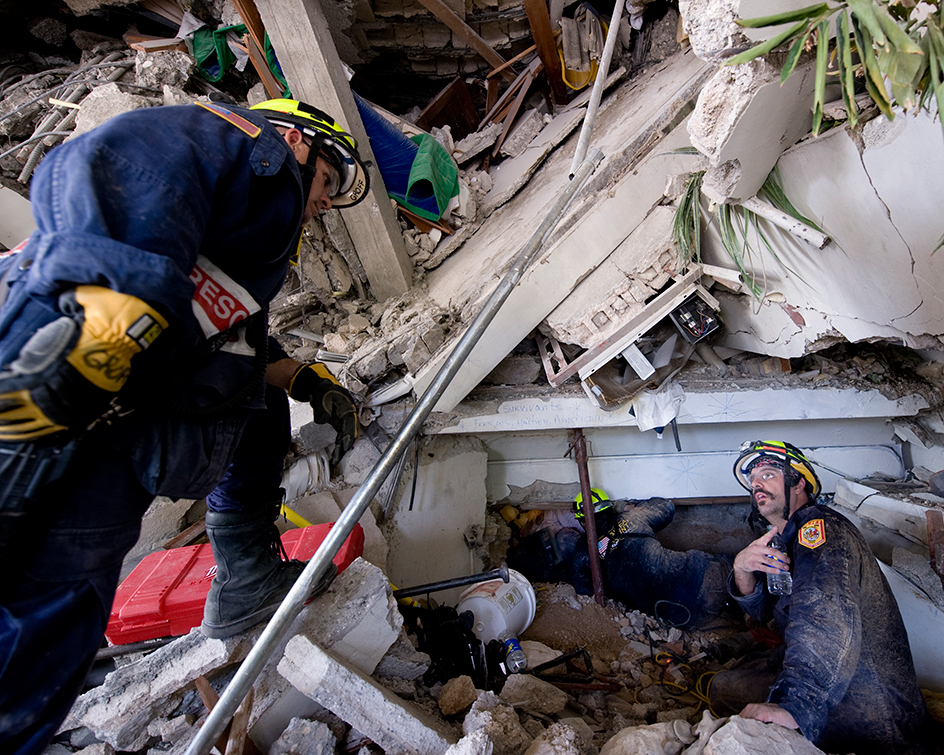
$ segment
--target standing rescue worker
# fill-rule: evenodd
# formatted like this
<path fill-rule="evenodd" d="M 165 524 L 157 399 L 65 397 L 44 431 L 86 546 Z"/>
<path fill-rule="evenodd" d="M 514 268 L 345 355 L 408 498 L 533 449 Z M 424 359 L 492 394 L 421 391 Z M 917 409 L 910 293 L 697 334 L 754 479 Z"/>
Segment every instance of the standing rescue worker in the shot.
<path fill-rule="evenodd" d="M 822 487 L 809 461 L 796 447 L 776 440 L 745 443 L 733 469 L 738 482 L 751 492 L 754 504 L 772 528 L 736 556 L 727 587 L 732 597 L 753 619 L 765 623 L 773 617 L 785 641 L 780 647 L 746 656 L 732 670 L 719 672 L 710 683 L 711 708 L 719 715 L 737 715 L 796 729 L 825 752 L 854 752 L 860 755 L 924 752 L 919 742 L 926 719 L 926 707 L 917 682 L 908 639 L 894 595 L 861 533 L 841 514 L 815 501 Z M 792 595 L 774 596 L 767 591 L 766 574 L 792 572 Z M 768 545 L 778 531 L 787 545 L 786 555 Z"/>
<path fill-rule="evenodd" d="M 225 638 L 271 616 L 303 567 L 283 561 L 276 549 L 282 464 L 291 440 L 287 397 L 311 402 L 316 422 L 330 422 L 338 432 L 334 462 L 353 444 L 357 431 L 356 409 L 350 396 L 321 364 L 303 364 L 289 358 L 267 334 L 267 306 L 280 289 L 304 224 L 322 210 L 353 205 L 366 195 L 370 181 L 352 139 L 329 115 L 296 100 L 270 100 L 248 110 L 204 103 L 130 111 L 49 152 L 34 176 L 30 195 L 38 230 L 0 265 L 0 511 L 0 752 L 41 753 L 78 696 L 104 633 L 124 556 L 137 539 L 143 514 L 155 495 L 208 500 L 207 530 L 218 566 L 205 607 L 203 632 Z"/>

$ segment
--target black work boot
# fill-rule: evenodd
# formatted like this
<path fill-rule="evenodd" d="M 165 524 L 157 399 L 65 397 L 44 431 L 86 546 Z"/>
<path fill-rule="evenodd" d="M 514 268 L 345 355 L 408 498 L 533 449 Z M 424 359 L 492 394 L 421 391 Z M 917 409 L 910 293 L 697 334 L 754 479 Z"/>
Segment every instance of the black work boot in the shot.
<path fill-rule="evenodd" d="M 280 507 L 276 505 L 248 512 L 206 512 L 206 529 L 217 566 L 206 601 L 201 631 L 210 638 L 222 639 L 249 629 L 274 614 L 282 601 L 304 569 L 305 563 L 285 558 L 278 530 L 274 523 Z M 313 593 L 323 591 L 337 571 L 332 567 Z"/>

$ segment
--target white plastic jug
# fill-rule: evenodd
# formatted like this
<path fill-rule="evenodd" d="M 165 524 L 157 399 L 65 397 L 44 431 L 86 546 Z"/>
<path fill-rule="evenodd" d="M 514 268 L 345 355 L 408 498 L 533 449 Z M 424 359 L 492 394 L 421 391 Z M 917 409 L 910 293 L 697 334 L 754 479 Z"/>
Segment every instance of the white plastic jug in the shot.
<path fill-rule="evenodd" d="M 534 619 L 536 606 L 536 599 L 532 586 L 524 576 L 513 569 L 509 569 L 509 582 L 505 583 L 500 579 L 492 580 L 475 585 L 462 593 L 456 610 L 459 614 L 470 610 L 474 616 L 473 631 L 479 640 L 486 643 L 497 638 L 506 629 L 514 638 L 523 633 Z"/>

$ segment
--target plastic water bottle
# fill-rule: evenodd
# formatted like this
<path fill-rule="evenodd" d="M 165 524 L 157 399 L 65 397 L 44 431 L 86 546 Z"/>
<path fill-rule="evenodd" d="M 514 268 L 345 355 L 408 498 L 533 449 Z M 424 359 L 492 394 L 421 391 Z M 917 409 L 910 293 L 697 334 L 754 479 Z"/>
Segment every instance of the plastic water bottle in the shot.
<path fill-rule="evenodd" d="M 504 652 L 504 663 L 509 673 L 520 673 L 527 668 L 527 658 L 516 637 L 506 630 L 499 634 L 498 639 L 502 644 Z"/>
<path fill-rule="evenodd" d="M 790 595 L 792 592 L 792 575 L 788 570 L 783 572 L 771 573 L 767 573 L 767 585 L 769 593 L 773 595 Z M 768 546 L 786 554 L 786 544 L 778 532 L 769 542 Z"/>

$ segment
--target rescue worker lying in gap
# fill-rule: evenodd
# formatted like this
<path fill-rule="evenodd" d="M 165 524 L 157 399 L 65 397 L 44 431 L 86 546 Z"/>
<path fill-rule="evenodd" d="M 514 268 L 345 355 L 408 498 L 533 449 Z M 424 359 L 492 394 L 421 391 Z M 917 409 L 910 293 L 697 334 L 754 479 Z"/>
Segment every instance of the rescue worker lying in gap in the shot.
<path fill-rule="evenodd" d="M 866 754 L 923 753 L 922 741 L 928 718 L 924 700 L 919 688 L 906 632 L 894 595 L 861 533 L 847 518 L 817 500 L 822 486 L 810 462 L 797 447 L 776 440 L 745 443 L 733 471 L 740 484 L 751 492 L 754 506 L 772 528 L 737 554 L 726 586 L 730 595 L 749 616 L 763 625 L 772 619 L 785 641 L 779 647 L 751 653 L 712 679 L 709 691 L 712 709 L 719 715 L 737 715 L 796 729 L 825 752 Z M 766 575 L 792 574 L 790 594 L 770 594 Z M 770 541 L 778 532 L 786 545 L 786 554 L 772 547 Z"/>
<path fill-rule="evenodd" d="M 669 500 L 661 498 L 635 501 L 611 501 L 602 490 L 592 489 L 604 594 L 633 610 L 638 610 L 676 626 L 703 627 L 716 623 L 728 600 L 725 583 L 732 566 L 732 557 L 695 550 L 677 551 L 664 547 L 654 535 L 673 521 L 676 506 Z M 530 522 L 522 522 L 521 535 L 510 547 L 506 558 L 508 565 L 533 582 L 569 582 L 579 594 L 593 595 L 586 535 L 582 523 L 585 514 L 581 496 L 577 497 L 575 511 L 549 510 L 536 513 Z"/>
<path fill-rule="evenodd" d="M 245 630 L 272 615 L 304 567 L 281 556 L 275 520 L 280 509 L 282 465 L 290 444 L 288 395 L 311 404 L 316 422 L 331 424 L 338 433 L 333 462 L 351 447 L 358 433 L 354 399 L 322 365 L 291 360 L 267 333 L 267 309 L 281 288 L 304 223 L 323 210 L 350 206 L 365 198 L 370 183 L 353 139 L 327 114 L 296 100 L 269 100 L 249 110 L 210 102 L 126 112 L 48 152 L 32 179 L 31 198 L 37 229 L 25 243 L 0 261 L 0 551 L 4 578 L 0 586 L 0 753 L 41 754 L 78 695 L 102 640 L 123 559 L 138 537 L 142 516 L 155 496 L 207 500 L 206 528 L 218 567 L 206 603 L 202 630 L 219 639 Z M 326 587 L 333 574 L 327 569 L 315 591 Z"/>

